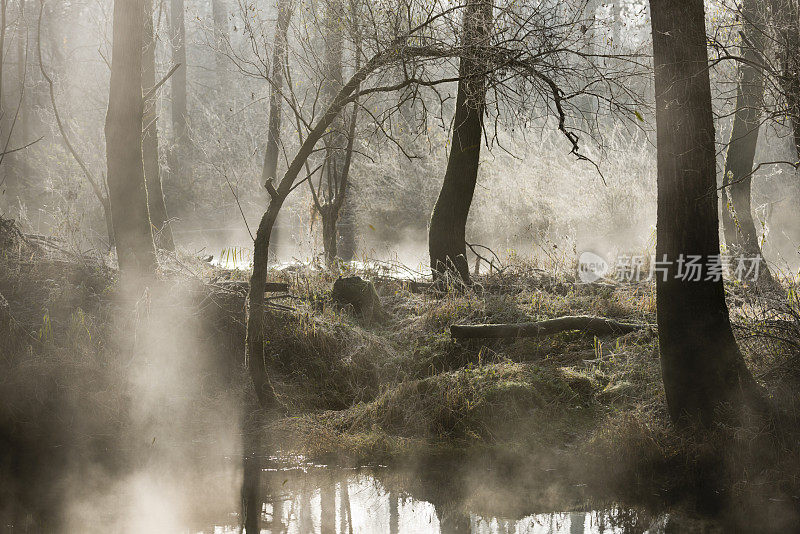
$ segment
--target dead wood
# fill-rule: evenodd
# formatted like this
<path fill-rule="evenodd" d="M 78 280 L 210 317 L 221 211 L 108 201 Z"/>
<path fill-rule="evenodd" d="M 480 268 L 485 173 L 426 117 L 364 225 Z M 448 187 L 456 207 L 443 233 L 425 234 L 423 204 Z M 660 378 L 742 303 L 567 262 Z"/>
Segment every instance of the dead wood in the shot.
<path fill-rule="evenodd" d="M 535 337 L 547 335 L 552 335 L 568 331 L 578 331 L 596 336 L 615 335 L 620 335 L 645 328 L 650 325 L 623 323 L 602 317 L 588 316 L 565 316 L 559 318 L 541 321 L 515 324 L 505 324 L 451 325 L 451 336 L 457 339 Z"/>

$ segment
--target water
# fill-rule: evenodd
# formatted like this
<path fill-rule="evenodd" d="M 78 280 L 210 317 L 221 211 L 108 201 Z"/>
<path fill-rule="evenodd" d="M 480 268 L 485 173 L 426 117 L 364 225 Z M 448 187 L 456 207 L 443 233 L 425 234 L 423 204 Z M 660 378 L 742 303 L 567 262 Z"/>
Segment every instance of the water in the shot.
<path fill-rule="evenodd" d="M 611 534 L 676 532 L 675 518 L 667 514 L 648 514 L 618 506 L 586 510 L 577 508 L 535 513 L 511 512 L 501 503 L 493 503 L 480 498 L 464 499 L 463 488 L 450 487 L 446 480 L 438 487 L 424 474 L 417 472 L 400 472 L 386 468 L 343 469 L 302 463 L 294 466 L 272 467 L 262 471 L 263 490 L 267 494 L 262 512 L 262 533 L 311 534 L 408 534 L 412 533 L 427 534 Z M 230 513 L 230 524 L 218 524 L 196 532 L 200 533 L 231 534 L 238 532 L 238 515 Z M 693 527 L 682 521 L 677 532 L 691 532 Z"/>

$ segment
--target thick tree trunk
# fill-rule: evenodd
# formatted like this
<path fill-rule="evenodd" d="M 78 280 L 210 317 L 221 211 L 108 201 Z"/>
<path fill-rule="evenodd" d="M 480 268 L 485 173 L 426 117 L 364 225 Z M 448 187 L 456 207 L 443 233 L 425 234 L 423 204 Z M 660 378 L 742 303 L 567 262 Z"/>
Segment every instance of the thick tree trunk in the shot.
<path fill-rule="evenodd" d="M 180 64 L 181 66 L 170 79 L 171 99 L 172 145 L 169 159 L 170 175 L 174 182 L 180 181 L 186 174 L 184 170 L 187 144 L 187 79 L 184 0 L 171 0 L 170 6 L 170 17 L 173 65 Z"/>
<path fill-rule="evenodd" d="M 460 277 L 464 283 L 471 283 L 466 254 L 466 225 L 477 179 L 482 139 L 486 83 L 483 63 L 478 55 L 467 48 L 466 55 L 460 59 L 459 76 L 452 140 L 445 178 L 431 217 L 429 232 L 429 251 L 432 271 L 436 278 L 450 271 Z M 471 0 L 464 12 L 462 43 L 467 47 L 486 41 L 492 17 L 492 0 Z"/>
<path fill-rule="evenodd" d="M 115 0 L 113 15 L 113 43 L 109 103 L 105 125 L 108 187 L 119 266 L 122 273 L 131 276 L 151 276 L 155 273 L 156 257 L 149 217 L 142 156 L 142 54 L 144 23 L 144 2 L 140 0 Z"/>
<path fill-rule="evenodd" d="M 714 137 L 703 0 L 650 0 L 655 74 L 657 137 L 657 258 L 666 268 L 666 274 L 657 273 L 657 316 L 663 378 L 669 415 L 674 422 L 682 422 L 687 418 L 709 424 L 715 420 L 720 407 L 729 403 L 736 410 L 745 400 L 743 393 L 755 393 L 755 382 L 746 367 L 733 335 L 721 279 L 704 280 L 706 271 L 698 282 L 679 278 L 680 259 L 693 255 L 700 256 L 704 266 L 714 263 L 714 256 L 720 254 L 718 229 Z"/>
<path fill-rule="evenodd" d="M 144 170 L 150 215 L 156 246 L 171 251 L 175 250 L 173 237 L 166 208 L 162 186 L 159 162 L 156 99 L 154 94 L 144 105 L 143 123 L 144 127 L 142 143 Z M 145 10 L 144 33 L 145 45 L 143 52 L 142 89 L 145 94 L 156 85 L 155 49 L 156 45 L 153 22 L 153 0 L 145 0 Z"/>
<path fill-rule="evenodd" d="M 725 162 L 723 184 L 727 188 L 734 214 L 727 206 L 727 195 L 723 195 L 723 229 L 727 244 L 749 257 L 763 258 L 759 244 L 751 207 L 751 177 L 759 132 L 764 89 L 763 73 L 758 66 L 761 62 L 764 47 L 763 26 L 760 22 L 758 7 L 753 0 L 747 0 L 743 5 L 743 34 L 745 38 L 741 46 L 741 54 L 745 61 L 738 64 L 740 78 L 737 93 L 736 107 L 732 131 Z M 762 262 L 761 276 L 771 280 L 771 275 L 765 262 Z"/>

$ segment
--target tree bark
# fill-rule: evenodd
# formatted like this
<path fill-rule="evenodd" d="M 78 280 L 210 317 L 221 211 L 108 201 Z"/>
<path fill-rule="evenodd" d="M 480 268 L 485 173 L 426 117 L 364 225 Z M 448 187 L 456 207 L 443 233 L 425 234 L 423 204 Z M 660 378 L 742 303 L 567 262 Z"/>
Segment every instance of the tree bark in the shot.
<path fill-rule="evenodd" d="M 796 157 L 800 160 L 800 11 L 796 2 L 792 0 L 781 2 L 773 0 L 771 4 L 772 8 L 773 21 L 782 40 L 783 48 L 780 55 L 782 70 L 782 75 L 779 80 L 787 107 L 788 117 L 791 122 L 794 144 L 796 151 Z"/>
<path fill-rule="evenodd" d="M 324 181 L 327 186 L 326 198 L 328 203 L 319 210 L 323 223 L 323 247 L 327 265 L 332 265 L 338 255 L 338 242 L 340 233 L 339 216 L 342 202 L 338 200 L 340 182 L 343 178 L 344 162 L 344 148 L 346 144 L 344 117 L 339 113 L 323 139 L 325 147 Z M 323 101 L 327 104 L 332 102 L 343 85 L 343 60 L 344 28 L 345 20 L 342 0 L 328 0 L 326 4 L 323 27 L 325 45 L 323 78 L 321 82 Z M 342 195 L 347 195 L 346 190 L 341 190 Z"/>
<path fill-rule="evenodd" d="M 335 262 L 338 252 L 337 243 L 338 245 L 337 226 L 338 211 L 334 210 L 334 206 L 330 204 L 326 204 L 317 208 L 320 214 L 322 224 L 323 244 L 323 248 L 326 264 L 331 267 Z"/>
<path fill-rule="evenodd" d="M 142 0 L 115 0 L 113 14 L 113 43 L 109 102 L 105 125 L 108 187 L 119 266 L 123 275 L 133 278 L 141 276 L 148 278 L 155 274 L 156 258 L 148 210 L 142 155 L 142 54 L 144 23 L 144 4 Z"/>
<path fill-rule="evenodd" d="M 601 317 L 583 316 L 563 316 L 555 319 L 533 322 L 514 324 L 451 325 L 451 337 L 459 339 L 536 337 L 556 334 L 568 331 L 576 331 L 597 336 L 614 335 L 620 335 L 645 328 L 647 325 L 623 323 Z"/>
<path fill-rule="evenodd" d="M 462 44 L 467 47 L 467 52 L 460 60 L 458 88 L 452 139 L 445 178 L 432 213 L 429 230 L 429 248 L 431 267 L 435 277 L 441 279 L 445 273 L 450 272 L 460 277 L 463 282 L 469 284 L 471 280 L 466 255 L 466 225 L 477 179 L 482 139 L 486 84 L 483 62 L 477 53 L 470 51 L 469 47 L 480 44 L 488 38 L 492 17 L 492 0 L 471 0 L 464 11 Z"/>
<path fill-rule="evenodd" d="M 171 118 L 173 133 L 172 147 L 170 151 L 170 175 L 173 180 L 181 180 L 185 175 L 184 168 L 187 144 L 187 79 L 184 0 L 171 0 L 170 6 L 170 17 L 173 64 L 180 64 L 181 66 L 173 75 L 170 80 L 171 96 Z"/>
<path fill-rule="evenodd" d="M 758 7 L 753 0 L 746 0 L 742 6 L 743 26 L 741 52 L 744 62 L 738 63 L 740 80 L 738 84 L 736 106 L 731 137 L 726 155 L 723 179 L 723 184 L 728 190 L 723 197 L 723 228 L 726 242 L 729 246 L 739 249 L 745 256 L 763 258 L 758 241 L 758 235 L 752 215 L 751 202 L 751 177 L 759 132 L 764 90 L 763 72 L 758 66 L 763 60 L 764 36 Z M 762 261 L 761 275 L 767 280 L 772 278 L 766 263 Z M 732 214 L 726 202 L 728 193 L 733 210 Z"/>
<path fill-rule="evenodd" d="M 156 105 L 156 97 L 154 93 L 144 104 L 143 124 L 144 126 L 142 144 L 145 180 L 151 221 L 156 245 L 171 252 L 175 250 L 174 241 L 166 208 L 160 173 Z M 155 48 L 156 44 L 153 21 L 153 0 L 144 0 L 145 4 L 144 39 L 142 81 L 142 89 L 145 94 L 156 85 Z"/>
<path fill-rule="evenodd" d="M 288 59 L 288 30 L 292 14 L 291 0 L 279 0 L 277 5 L 278 13 L 275 31 L 272 61 L 270 98 L 269 105 L 268 133 L 262 175 L 262 183 L 266 184 L 277 179 L 277 170 L 279 154 L 279 142 L 282 118 L 282 94 L 284 82 L 284 72 L 286 68 Z"/>
<path fill-rule="evenodd" d="M 719 252 L 714 135 L 703 0 L 650 0 L 655 74 L 657 138 L 657 238 L 656 257 L 667 262 L 665 275 L 657 274 L 657 316 L 662 372 L 668 410 L 673 423 L 696 419 L 707 425 L 717 420 L 719 408 L 728 405 L 737 411 L 756 390 L 755 382 L 747 369 L 732 333 L 722 279 L 691 281 L 678 277 L 678 258 L 699 255 L 706 267 Z"/>

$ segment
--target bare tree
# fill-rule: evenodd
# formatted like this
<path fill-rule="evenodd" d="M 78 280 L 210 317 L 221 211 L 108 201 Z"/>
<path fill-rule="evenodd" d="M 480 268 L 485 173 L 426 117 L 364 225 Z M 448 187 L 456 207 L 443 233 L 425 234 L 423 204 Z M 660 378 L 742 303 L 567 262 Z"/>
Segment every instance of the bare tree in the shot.
<path fill-rule="evenodd" d="M 42 54 L 42 25 L 45 9 L 45 2 L 42 0 L 37 25 L 37 57 L 41 74 L 48 86 L 51 105 L 58 129 L 65 146 L 78 164 L 91 188 L 94 195 L 101 204 L 105 221 L 109 248 L 113 248 L 115 244 L 115 236 L 110 199 L 106 182 L 97 178 L 87 165 L 85 161 L 71 141 L 64 123 L 56 101 L 55 85 L 53 79 L 46 69 Z"/>
<path fill-rule="evenodd" d="M 349 195 L 350 183 L 349 178 L 358 112 L 358 104 L 355 100 L 348 127 L 343 115 L 338 115 L 324 137 L 325 157 L 316 189 L 309 181 L 314 207 L 321 217 L 324 253 L 327 265 L 332 266 L 337 257 L 347 261 L 352 260 L 354 253 L 354 234 L 352 206 L 345 221 L 340 218 L 345 202 Z M 324 102 L 332 102 L 343 83 L 343 59 L 345 38 L 349 35 L 355 43 L 355 69 L 359 67 L 360 56 L 356 2 L 351 2 L 349 13 L 345 13 L 345 6 L 341 0 L 329 0 L 326 4 L 323 22 L 325 49 L 321 96 Z M 347 243 L 344 258 L 340 254 L 338 245 L 340 238 Z M 342 228 L 342 221 L 347 224 Z"/>
<path fill-rule="evenodd" d="M 159 161 L 159 149 L 155 91 L 150 96 L 144 103 L 143 123 L 144 127 L 142 145 L 145 176 L 149 209 L 156 245 L 170 251 L 176 250 L 167 212 L 162 185 Z M 144 0 L 145 4 L 144 23 L 144 34 L 145 44 L 143 52 L 142 91 L 146 94 L 156 86 L 156 77 L 155 54 L 156 40 L 154 32 L 153 13 L 153 0 Z"/>
<path fill-rule="evenodd" d="M 751 179 L 763 108 L 764 80 L 762 69 L 765 31 L 761 9 L 754 0 L 747 0 L 742 5 L 741 60 L 737 65 L 739 77 L 733 126 L 725 161 L 722 192 L 723 206 L 722 216 L 725 239 L 728 245 L 739 248 L 750 257 L 763 258 L 759 244 L 751 207 Z M 771 275 L 765 263 L 760 274 L 766 279 L 771 279 Z M 727 205 L 726 187 L 730 193 L 731 210 Z"/>
<path fill-rule="evenodd" d="M 126 277 L 153 276 L 156 268 L 156 256 L 149 215 L 142 154 L 143 99 L 142 90 L 142 51 L 144 43 L 144 16 L 145 8 L 143 0 L 115 0 L 113 15 L 113 36 L 109 101 L 105 129 L 109 197 L 120 270 Z"/>
<path fill-rule="evenodd" d="M 462 45 L 466 53 L 460 60 L 458 90 L 449 159 L 443 185 L 432 214 L 429 230 L 429 251 L 432 272 L 439 276 L 452 272 L 459 276 L 463 282 L 470 284 L 470 276 L 466 253 L 466 225 L 477 179 L 483 130 L 483 120 L 486 98 L 486 63 L 481 52 L 485 46 L 492 22 L 492 0 L 473 0 L 468 3 L 464 12 Z"/>
<path fill-rule="evenodd" d="M 170 21 L 173 65 L 182 65 L 172 77 L 170 85 L 171 97 L 172 146 L 170 152 L 169 164 L 171 177 L 176 181 L 185 176 L 184 170 L 187 144 L 188 144 L 187 117 L 187 85 L 186 62 L 186 40 L 184 4 L 184 0 L 170 0 Z"/>
<path fill-rule="evenodd" d="M 657 275 L 657 319 L 663 378 L 669 414 L 674 422 L 695 418 L 707 424 L 716 420 L 721 406 L 730 405 L 736 408 L 757 397 L 757 385 L 747 369 L 732 332 L 722 279 L 704 276 L 697 280 L 680 275 L 681 258 L 700 257 L 705 266 L 719 264 L 719 252 L 714 137 L 703 0 L 650 0 L 651 7 L 656 96 L 658 195 L 656 258 L 666 267 L 665 273 Z"/>

